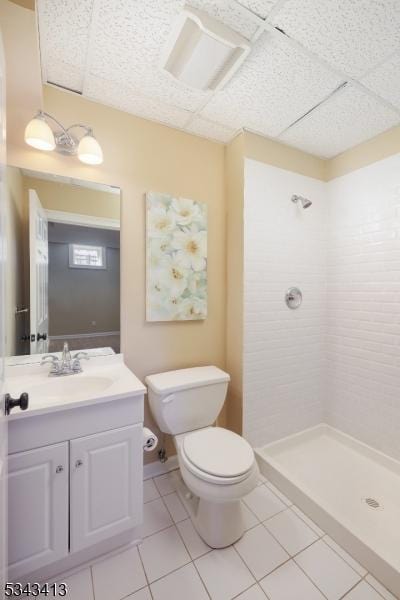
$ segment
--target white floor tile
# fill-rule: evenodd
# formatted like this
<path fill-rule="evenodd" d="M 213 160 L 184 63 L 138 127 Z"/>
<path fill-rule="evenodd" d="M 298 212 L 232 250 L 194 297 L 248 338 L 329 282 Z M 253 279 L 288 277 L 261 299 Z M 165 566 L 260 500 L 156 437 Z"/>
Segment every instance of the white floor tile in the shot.
<path fill-rule="evenodd" d="M 292 556 L 296 554 L 318 539 L 317 534 L 301 519 L 289 508 L 264 522 L 264 525 L 287 551 Z"/>
<path fill-rule="evenodd" d="M 266 485 L 278 498 L 288 506 L 294 505 L 293 504 L 293 502 L 284 494 L 273 484 L 269 481 L 268 482 L 267 480 Z"/>
<path fill-rule="evenodd" d="M 66 597 L 69 600 L 93 600 L 94 598 L 91 574 L 90 572 L 90 568 L 87 568 L 66 578 L 61 578 L 57 581 L 60 582 L 66 583 L 68 590 Z M 37 598 L 43 599 L 51 597 L 42 594 Z"/>
<path fill-rule="evenodd" d="M 266 600 L 266 597 L 264 593 L 258 584 L 256 584 L 235 598 L 235 600 Z"/>
<path fill-rule="evenodd" d="M 167 528 L 173 524 L 172 519 L 162 499 L 160 498 L 148 502 L 143 505 L 143 523 L 137 529 L 137 535 L 144 538 L 157 532 Z"/>
<path fill-rule="evenodd" d="M 263 483 L 267 482 L 267 478 L 260 472 L 259 475 L 258 485 L 262 485 Z"/>
<path fill-rule="evenodd" d="M 261 524 L 256 527 L 247 531 L 239 541 L 234 546 L 256 579 L 258 580 L 265 576 L 281 564 L 288 560 L 289 556 L 281 546 Z"/>
<path fill-rule="evenodd" d="M 256 516 L 262 521 L 287 508 L 287 506 L 264 485 L 256 487 L 249 495 L 245 496 L 244 501 Z"/>
<path fill-rule="evenodd" d="M 195 563 L 202 579 L 212 599 L 213 600 L 230 600 L 251 586 L 255 581 L 253 577 L 233 547 L 229 547 L 221 550 L 215 550 L 196 560 Z"/>
<path fill-rule="evenodd" d="M 199 576 L 193 564 L 191 563 L 175 571 L 164 578 L 160 579 L 151 585 L 151 589 L 153 600 L 189 600 L 209 600 L 209 597 Z"/>
<path fill-rule="evenodd" d="M 190 519 L 186 519 L 185 521 L 182 521 L 177 524 L 177 527 L 183 539 L 185 545 L 187 549 L 193 560 L 211 551 L 211 548 L 204 542 L 195 529 Z"/>
<path fill-rule="evenodd" d="M 331 538 L 327 534 L 323 538 L 326 544 L 327 544 L 335 551 L 358 573 L 363 577 L 367 574 L 367 570 L 360 564 L 338 544 Z"/>
<path fill-rule="evenodd" d="M 324 596 L 321 593 L 301 570 L 293 561 L 289 561 L 262 580 L 261 579 L 260 584 L 270 600 L 323 600 Z"/>
<path fill-rule="evenodd" d="M 96 600 L 119 600 L 143 587 L 147 584 L 137 547 L 134 547 L 116 555 L 110 557 L 92 566 L 93 579 L 95 596 Z"/>
<path fill-rule="evenodd" d="M 327 545 L 321 539 L 299 554 L 294 559 L 329 600 L 336 600 L 340 598 L 347 592 L 360 580 L 360 576 L 340 557 Z"/>
<path fill-rule="evenodd" d="M 123 600 L 152 600 L 152 599 L 149 587 L 146 587 L 127 597 Z"/>
<path fill-rule="evenodd" d="M 251 529 L 253 527 L 260 523 L 259 519 L 254 515 L 254 514 L 247 506 L 244 502 L 241 502 L 242 508 L 242 513 L 244 522 L 245 530 Z"/>
<path fill-rule="evenodd" d="M 147 576 L 150 582 L 154 582 L 155 580 L 164 576 L 184 565 L 190 562 L 190 558 L 175 526 L 165 530 L 146 538 L 139 547 L 139 551 L 142 559 Z"/>
<path fill-rule="evenodd" d="M 174 476 L 174 471 L 172 471 L 154 478 L 154 482 L 160 494 L 163 495 L 169 494 L 176 491 L 176 484 Z"/>
<path fill-rule="evenodd" d="M 296 506 L 294 504 L 291 508 L 314 532 L 320 537 L 321 537 L 326 534 L 325 533 L 321 528 L 302 511 Z"/>
<path fill-rule="evenodd" d="M 382 596 L 376 591 L 367 583 L 364 581 L 362 581 L 345 596 L 343 600 L 382 600 Z"/>
<path fill-rule="evenodd" d="M 388 591 L 381 583 L 370 574 L 368 574 L 365 578 L 366 581 L 377 591 L 378 591 L 385 600 L 396 600 L 395 596 Z"/>
<path fill-rule="evenodd" d="M 160 495 L 152 479 L 148 479 L 143 481 L 143 499 L 144 503 L 154 500 L 160 497 Z"/>
<path fill-rule="evenodd" d="M 170 513 L 172 518 L 175 523 L 179 522 L 188 518 L 188 514 L 183 504 L 175 491 L 174 493 L 163 496 L 163 500 L 167 507 Z"/>

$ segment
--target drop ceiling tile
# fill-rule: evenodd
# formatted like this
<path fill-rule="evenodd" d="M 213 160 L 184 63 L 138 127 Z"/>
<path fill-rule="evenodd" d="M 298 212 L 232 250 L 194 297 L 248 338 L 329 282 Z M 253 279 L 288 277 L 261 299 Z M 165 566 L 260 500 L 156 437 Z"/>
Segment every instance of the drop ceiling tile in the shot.
<path fill-rule="evenodd" d="M 223 142 L 229 142 L 235 134 L 235 130 L 233 129 L 205 119 L 200 116 L 195 116 L 194 118 L 186 128 L 188 132 L 204 137 Z"/>
<path fill-rule="evenodd" d="M 244 13 L 236 6 L 234 1 L 230 0 L 188 0 L 188 5 L 206 12 L 211 16 L 220 21 L 245 37 L 249 39 L 252 37 L 258 28 L 251 17 L 247 19 Z"/>
<path fill-rule="evenodd" d="M 294 38 L 310 50 L 326 60 L 332 65 L 354 78 L 358 78 L 396 50 L 400 43 L 400 0 L 287 0 L 273 16 L 272 24 L 284 30 L 287 35 Z"/>
<path fill-rule="evenodd" d="M 386 61 L 368 75 L 361 80 L 364 85 L 380 96 L 384 98 L 400 109 L 400 52 Z"/>
<path fill-rule="evenodd" d="M 85 81 L 83 95 L 89 99 L 144 118 L 160 122 L 174 127 L 183 128 L 191 113 L 173 106 L 167 104 L 155 98 L 150 98 L 140 94 L 126 86 L 117 86 L 112 82 L 93 76 L 88 76 Z"/>
<path fill-rule="evenodd" d="M 319 65 L 314 63 L 305 55 L 297 50 L 282 36 L 271 34 L 264 34 L 257 42 L 249 57 L 226 87 L 215 95 L 201 112 L 204 117 L 236 130 L 244 127 L 269 136 L 275 136 L 332 92 L 342 81 Z"/>
<path fill-rule="evenodd" d="M 63 63 L 81 70 L 82 77 L 86 61 L 92 11 L 94 0 L 56 0 L 38 0 L 37 5 L 40 40 L 40 49 L 44 75 L 53 68 L 61 70 Z"/>
<path fill-rule="evenodd" d="M 323 157 L 330 158 L 394 126 L 400 122 L 400 116 L 394 111 L 382 104 L 366 93 L 353 86 L 349 85 L 288 130 L 281 135 L 279 139 L 283 142 L 310 153 Z"/>
<path fill-rule="evenodd" d="M 78 92 L 82 92 L 84 78 L 83 69 L 66 63 L 63 61 L 52 61 L 47 64 L 46 71 L 46 81 L 49 83 L 63 86 L 65 88 Z"/>
<path fill-rule="evenodd" d="M 277 5 L 279 0 L 239 0 L 242 5 L 247 8 L 255 14 L 260 17 L 264 19 L 268 16 L 273 8 Z"/>

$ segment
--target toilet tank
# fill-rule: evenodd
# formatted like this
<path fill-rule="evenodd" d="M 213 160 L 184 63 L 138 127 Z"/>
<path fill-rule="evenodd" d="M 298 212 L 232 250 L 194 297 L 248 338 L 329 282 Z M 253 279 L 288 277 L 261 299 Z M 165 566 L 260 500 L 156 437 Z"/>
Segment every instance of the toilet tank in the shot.
<path fill-rule="evenodd" d="M 214 366 L 205 366 L 166 372 L 147 376 L 145 380 L 148 387 L 148 395 L 151 411 L 156 422 L 162 432 L 174 435 L 191 431 L 212 425 L 218 416 L 223 406 L 226 396 L 230 376 L 220 369 Z"/>

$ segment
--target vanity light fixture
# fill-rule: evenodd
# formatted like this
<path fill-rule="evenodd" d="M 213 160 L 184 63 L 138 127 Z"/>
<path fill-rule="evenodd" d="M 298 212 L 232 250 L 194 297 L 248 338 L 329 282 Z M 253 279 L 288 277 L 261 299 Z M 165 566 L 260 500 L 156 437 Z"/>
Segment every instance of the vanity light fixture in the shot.
<path fill-rule="evenodd" d="M 92 128 L 82 124 L 74 124 L 66 128 L 56 119 L 46 112 L 39 110 L 36 116 L 30 121 L 26 127 L 24 137 L 27 144 L 39 150 L 48 151 L 54 150 L 67 155 L 76 155 L 81 162 L 92 165 L 100 165 L 103 161 L 103 153 L 100 144 L 94 136 Z M 80 139 L 71 133 L 71 130 L 80 128 L 86 132 Z M 54 121 L 57 125 L 58 129 L 54 131 L 49 125 L 48 120 Z"/>

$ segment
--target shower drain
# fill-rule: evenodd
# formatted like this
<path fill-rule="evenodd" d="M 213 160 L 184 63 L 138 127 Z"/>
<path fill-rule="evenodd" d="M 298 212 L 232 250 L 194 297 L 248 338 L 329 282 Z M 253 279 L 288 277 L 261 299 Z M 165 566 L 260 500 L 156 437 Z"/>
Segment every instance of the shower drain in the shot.
<path fill-rule="evenodd" d="M 383 509 L 383 507 L 380 502 L 376 499 L 372 497 L 367 497 L 362 499 L 368 506 L 369 507 L 373 509 Z"/>

